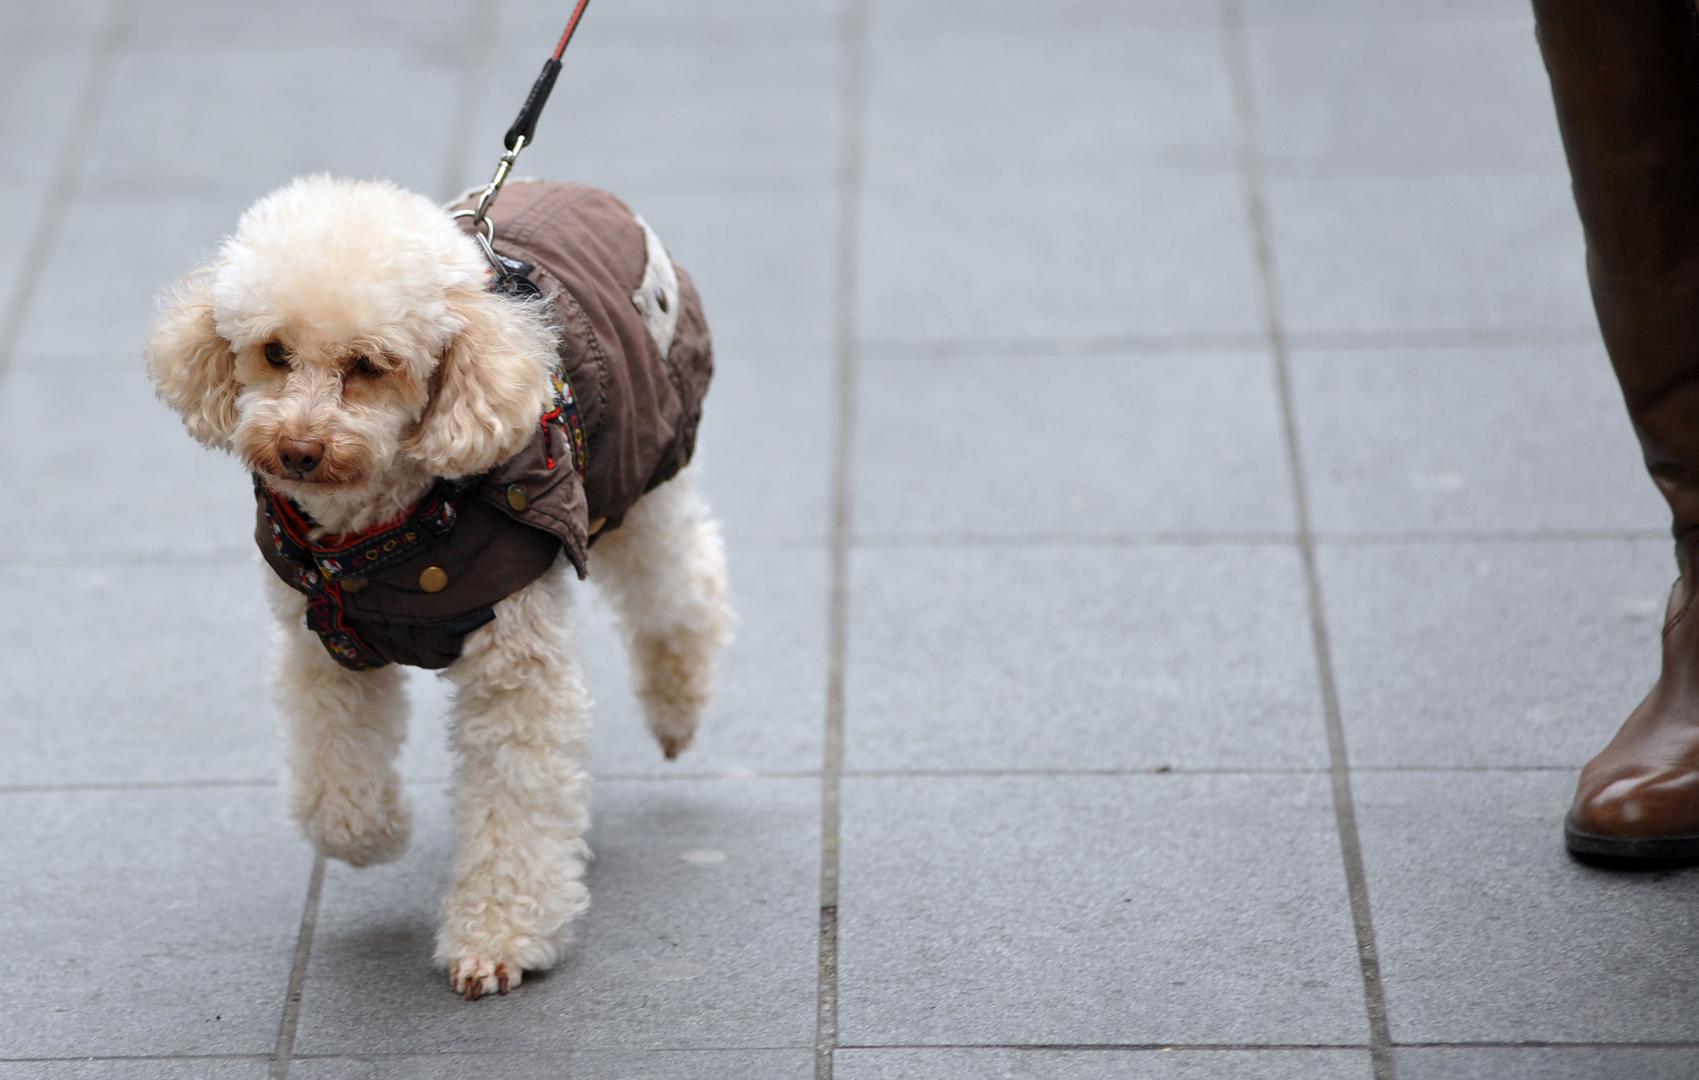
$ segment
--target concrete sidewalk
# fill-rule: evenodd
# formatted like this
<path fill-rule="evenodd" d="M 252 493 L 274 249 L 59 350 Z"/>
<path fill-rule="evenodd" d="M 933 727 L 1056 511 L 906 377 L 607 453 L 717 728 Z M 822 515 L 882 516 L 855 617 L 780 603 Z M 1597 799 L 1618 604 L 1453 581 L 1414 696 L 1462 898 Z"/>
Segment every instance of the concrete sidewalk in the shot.
<path fill-rule="evenodd" d="M 442 196 L 487 178 L 504 129 L 571 5 L 564 0 L 216 3 L 211 0 L 0 0 L 0 200 L 11 226 L 0 275 L 0 1080 L 452 1078 L 967 1080 L 1681 1079 L 1699 1075 L 1699 872 L 1614 875 L 1571 863 L 1558 833 L 1575 772 L 1649 685 L 1671 561 L 1662 508 L 1645 476 L 1592 322 L 1577 224 L 1526 4 L 1517 0 L 607 0 L 592 4 L 523 172 L 607 185 L 641 210 L 704 289 L 721 363 L 704 424 L 705 485 L 729 533 L 741 630 L 696 750 L 668 765 L 643 732 L 604 608 L 588 589 L 581 608 L 597 714 L 593 908 L 567 961 L 506 999 L 462 1004 L 428 962 L 450 852 L 442 689 L 421 675 L 406 763 L 418 820 L 408 856 L 372 871 L 320 865 L 284 818 L 249 487 L 238 465 L 199 450 L 151 395 L 138 354 L 155 293 L 212 248 L 251 199 L 302 171 L 381 175 Z"/>

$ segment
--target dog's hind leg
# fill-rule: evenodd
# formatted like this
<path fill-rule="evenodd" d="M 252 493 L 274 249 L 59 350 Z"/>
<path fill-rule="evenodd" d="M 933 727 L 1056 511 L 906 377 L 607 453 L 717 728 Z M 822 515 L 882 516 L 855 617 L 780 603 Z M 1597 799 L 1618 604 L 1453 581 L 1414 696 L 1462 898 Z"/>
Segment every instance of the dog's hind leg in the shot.
<path fill-rule="evenodd" d="M 729 602 L 726 560 L 719 528 L 707 505 L 691 488 L 683 473 L 639 499 L 619 527 L 600 539 L 591 556 L 592 575 L 614 608 L 629 650 L 635 692 L 644 710 L 648 725 L 669 760 L 689 747 L 711 693 L 718 653 L 728 640 L 734 618 Z"/>
<path fill-rule="evenodd" d="M 359 866 L 392 860 L 405 849 L 412 819 L 393 763 L 405 737 L 407 705 L 400 671 L 394 665 L 367 671 L 352 671 L 338 664 L 304 623 L 305 599 L 267 572 L 271 602 L 280 623 L 273 687 L 285 723 L 289 810 L 320 853 Z"/>
<path fill-rule="evenodd" d="M 519 985 L 523 972 L 550 968 L 567 942 L 569 922 L 589 905 L 583 881 L 591 786 L 588 772 L 589 701 L 567 624 L 568 584 L 563 560 L 549 573 L 496 605 L 496 620 L 467 636 L 461 656 L 445 673 L 455 684 L 452 743 L 457 755 L 454 802 L 457 839 L 453 883 L 443 905 L 435 959 L 449 970 L 451 986 L 469 1000 Z"/>

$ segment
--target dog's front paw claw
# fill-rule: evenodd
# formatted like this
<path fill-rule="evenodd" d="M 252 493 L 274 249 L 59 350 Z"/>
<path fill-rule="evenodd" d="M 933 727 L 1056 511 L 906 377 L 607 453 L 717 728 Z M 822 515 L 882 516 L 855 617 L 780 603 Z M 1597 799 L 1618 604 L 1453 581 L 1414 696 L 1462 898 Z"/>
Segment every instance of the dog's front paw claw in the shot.
<path fill-rule="evenodd" d="M 466 1001 L 474 1001 L 489 993 L 504 995 L 522 983 L 523 971 L 516 965 L 498 961 L 492 961 L 478 955 L 458 960 L 450 971 L 450 984 L 452 989 Z"/>

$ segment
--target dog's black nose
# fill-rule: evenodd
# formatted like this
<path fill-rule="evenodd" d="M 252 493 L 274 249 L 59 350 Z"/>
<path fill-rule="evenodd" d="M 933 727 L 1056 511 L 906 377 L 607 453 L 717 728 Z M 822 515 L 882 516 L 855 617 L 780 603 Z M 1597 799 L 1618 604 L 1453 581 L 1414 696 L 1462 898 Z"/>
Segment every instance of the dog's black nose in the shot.
<path fill-rule="evenodd" d="M 298 475 L 306 475 L 314 471 L 323 459 L 325 447 L 322 441 L 286 437 L 279 440 L 278 447 L 279 457 L 285 468 Z"/>

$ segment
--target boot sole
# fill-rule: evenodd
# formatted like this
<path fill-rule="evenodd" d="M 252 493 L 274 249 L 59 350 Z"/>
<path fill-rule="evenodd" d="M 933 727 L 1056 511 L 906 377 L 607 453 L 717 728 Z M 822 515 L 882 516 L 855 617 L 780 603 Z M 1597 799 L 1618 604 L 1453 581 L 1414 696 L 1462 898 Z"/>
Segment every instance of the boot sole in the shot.
<path fill-rule="evenodd" d="M 1566 820 L 1564 834 L 1566 847 L 1571 854 L 1584 859 L 1626 864 L 1668 864 L 1699 861 L 1699 837 L 1629 838 L 1600 836 L 1580 831 Z"/>

